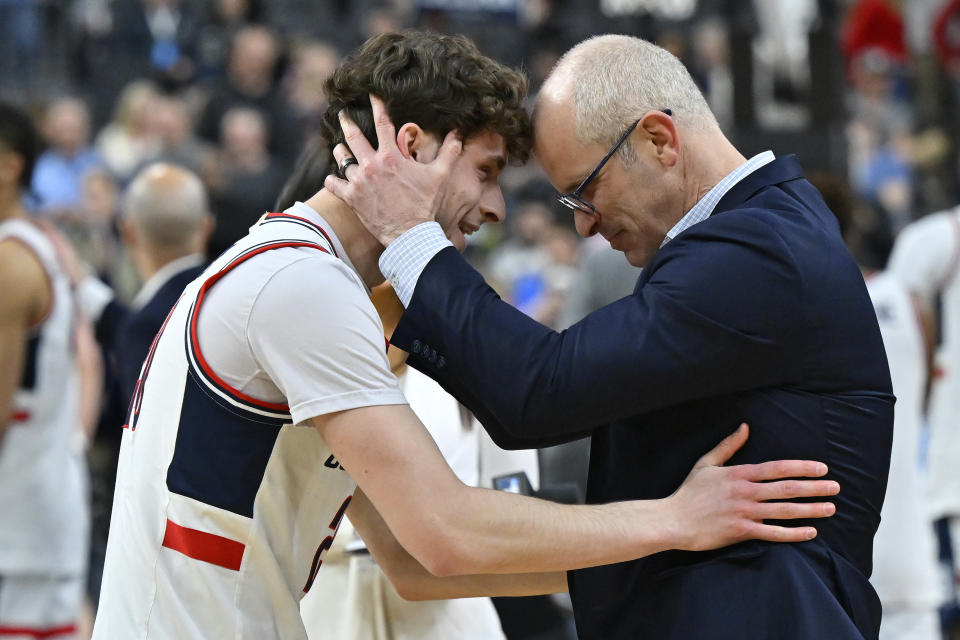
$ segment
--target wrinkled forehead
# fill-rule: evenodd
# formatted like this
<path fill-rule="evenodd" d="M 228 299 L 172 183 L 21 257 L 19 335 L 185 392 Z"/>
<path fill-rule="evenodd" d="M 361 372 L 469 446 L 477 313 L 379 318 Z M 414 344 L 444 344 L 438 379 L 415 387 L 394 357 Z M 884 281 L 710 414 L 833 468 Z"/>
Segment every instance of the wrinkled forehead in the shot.
<path fill-rule="evenodd" d="M 585 143 L 577 136 L 574 112 L 568 103 L 556 101 L 545 100 L 538 102 L 534 114 L 534 155 L 550 181 L 558 191 L 567 192 L 576 187 L 591 170 L 595 161 L 593 150 L 594 145 Z"/>

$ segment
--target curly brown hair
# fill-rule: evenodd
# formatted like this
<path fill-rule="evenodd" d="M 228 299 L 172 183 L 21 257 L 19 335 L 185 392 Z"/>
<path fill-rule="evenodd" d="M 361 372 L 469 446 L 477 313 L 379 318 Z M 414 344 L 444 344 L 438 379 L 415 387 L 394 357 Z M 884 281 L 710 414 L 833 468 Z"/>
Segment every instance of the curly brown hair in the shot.
<path fill-rule="evenodd" d="M 369 38 L 356 52 L 346 56 L 324 88 L 328 99 L 328 107 L 323 117 L 324 136 L 330 149 L 344 140 L 337 114 L 344 108 L 372 143 L 376 146 L 376 134 L 369 98 L 371 93 L 383 99 L 396 126 L 411 122 L 442 139 L 451 130 L 459 131 L 464 140 L 481 131 L 492 131 L 503 136 L 511 160 L 525 162 L 529 157 L 532 145 L 532 131 L 530 119 L 524 107 L 527 90 L 527 79 L 523 73 L 505 66 L 481 54 L 474 43 L 465 37 L 444 35 L 420 31 L 408 31 L 401 33 L 386 33 Z"/>

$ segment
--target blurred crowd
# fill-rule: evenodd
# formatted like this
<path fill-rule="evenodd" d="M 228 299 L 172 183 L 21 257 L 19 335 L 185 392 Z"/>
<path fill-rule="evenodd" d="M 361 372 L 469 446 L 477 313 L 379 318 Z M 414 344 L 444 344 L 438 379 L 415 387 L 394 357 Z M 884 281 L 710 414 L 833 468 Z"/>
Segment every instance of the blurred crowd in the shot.
<path fill-rule="evenodd" d="M 573 44 L 595 33 L 626 32 L 655 41 L 682 59 L 700 84 L 725 132 L 747 156 L 768 148 L 778 154 L 797 153 L 808 172 L 821 175 L 821 187 L 839 196 L 852 211 L 849 235 L 852 252 L 865 267 L 882 270 L 900 232 L 925 215 L 957 206 L 960 195 L 960 0 L 743 0 L 277 0 L 0 0 L 0 97 L 29 110 L 43 134 L 46 148 L 36 165 L 27 203 L 33 215 L 57 225 L 97 276 L 111 286 L 121 301 L 130 302 L 142 284 L 122 239 L 118 223 L 128 182 L 143 168 L 158 161 L 184 166 L 200 176 L 208 190 L 215 225 L 206 253 L 212 258 L 228 247 L 275 202 L 303 147 L 319 136 L 319 119 L 325 107 L 322 85 L 344 55 L 375 33 L 413 27 L 470 34 L 485 53 L 527 71 L 533 96 L 557 57 Z M 568 211 L 555 203 L 554 191 L 531 162 L 502 176 L 509 218 L 504 226 L 487 226 L 471 237 L 467 255 L 506 299 L 546 325 L 562 329 L 600 306 L 631 292 L 638 272 L 600 240 L 578 238 Z M 102 420 L 98 438 L 115 444 L 120 439 L 114 415 Z M 104 527 L 109 498 L 96 507 Z"/>
<path fill-rule="evenodd" d="M 137 289 L 135 279 L 117 256 L 115 222 L 121 190 L 139 169 L 155 160 L 180 164 L 200 174 L 212 195 L 216 227 L 209 254 L 216 255 L 246 231 L 247 226 L 272 204 L 305 141 L 318 136 L 318 119 L 325 106 L 322 86 L 342 55 L 375 33 L 415 26 L 469 34 L 489 54 L 529 73 L 533 92 L 560 53 L 590 33 L 627 32 L 654 40 L 688 63 L 728 135 L 747 152 L 768 148 L 799 154 L 806 167 L 844 177 L 856 199 L 855 253 L 867 266 L 882 267 L 897 232 L 922 214 L 951 206 L 959 193 L 956 108 L 960 99 L 960 7 L 957 2 L 872 0 L 838 3 L 797 0 L 752 3 L 715 0 L 574 1 L 512 0 L 465 2 L 446 0 L 339 1 L 249 0 L 5 0 L 0 5 L 0 95 L 28 108 L 41 126 L 48 147 L 37 167 L 30 208 L 66 229 L 97 272 L 128 297 Z M 550 191 L 532 166 L 504 177 L 512 218 L 507 227 L 478 237 L 472 256 L 510 298 L 553 327 L 572 316 L 561 311 L 578 264 L 592 248 L 571 236 L 570 218 L 551 204 Z"/>

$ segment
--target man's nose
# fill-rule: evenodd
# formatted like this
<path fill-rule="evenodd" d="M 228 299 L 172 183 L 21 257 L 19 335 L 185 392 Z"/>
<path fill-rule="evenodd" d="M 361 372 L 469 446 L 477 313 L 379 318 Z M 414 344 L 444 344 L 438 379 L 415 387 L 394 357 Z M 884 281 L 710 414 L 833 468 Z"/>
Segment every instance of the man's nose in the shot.
<path fill-rule="evenodd" d="M 501 189 L 499 188 L 489 190 L 480 201 L 480 208 L 485 222 L 492 223 L 503 223 L 506 214 L 504 198 Z"/>
<path fill-rule="evenodd" d="M 574 210 L 575 225 L 578 234 L 586 238 L 596 234 L 599 224 L 599 220 L 597 214 L 587 213 L 580 210 Z"/>

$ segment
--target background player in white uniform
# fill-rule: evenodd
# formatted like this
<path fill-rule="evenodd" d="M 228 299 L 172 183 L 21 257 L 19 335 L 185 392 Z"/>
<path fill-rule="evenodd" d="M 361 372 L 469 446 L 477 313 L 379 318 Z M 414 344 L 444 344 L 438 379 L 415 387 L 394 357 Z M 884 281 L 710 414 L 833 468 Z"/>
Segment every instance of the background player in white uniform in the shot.
<path fill-rule="evenodd" d="M 904 287 L 891 273 L 880 273 L 866 276 L 868 291 L 875 307 L 890 367 L 894 392 L 897 397 L 894 434 L 887 492 L 881 514 L 881 523 L 874 540 L 874 569 L 871 579 L 883 606 L 880 640 L 939 640 L 940 624 L 937 608 L 943 599 L 938 578 L 935 542 L 919 467 L 919 442 L 927 374 L 924 338 L 913 301 Z"/>
<path fill-rule="evenodd" d="M 54 247 L 44 232 L 30 221 L 21 203 L 39 145 L 29 117 L 9 106 L 0 103 L 0 289 L 4 298 L 0 306 L 0 441 L 0 636 L 7 638 L 74 638 L 81 600 L 87 547 L 88 517 L 80 426 L 79 389 L 75 356 L 74 312 L 68 279 L 58 263 Z"/>
<path fill-rule="evenodd" d="M 919 446 L 927 379 L 929 341 L 919 315 L 919 303 L 891 272 L 867 272 L 865 276 L 868 291 L 875 309 L 889 364 L 894 392 L 896 396 L 893 440 L 887 490 L 881 514 L 881 522 L 874 540 L 873 573 L 870 579 L 883 606 L 880 640 L 940 640 L 940 623 L 937 608 L 944 598 L 937 576 L 937 563 L 933 530 L 930 522 L 924 478 L 920 469 Z M 847 185 L 834 177 L 821 174 L 814 176 L 813 181 L 836 216 L 844 237 L 848 237 L 853 215 Z"/>
<path fill-rule="evenodd" d="M 662 500 L 583 506 L 563 506 L 501 492 L 469 488 L 457 479 L 403 398 L 387 363 L 382 327 L 366 288 L 381 281 L 377 260 L 383 249 L 339 199 L 323 191 L 285 214 L 268 214 L 185 291 L 147 357 L 125 429 L 95 638 L 304 638 L 297 602 L 310 587 L 348 505 L 353 523 L 402 596 L 423 598 L 546 593 L 566 589 L 564 570 L 626 560 L 671 548 L 708 549 L 751 537 L 800 542 L 815 534 L 811 527 L 783 528 L 762 524 L 764 518 L 820 517 L 833 513 L 831 504 L 768 503 L 768 499 L 830 494 L 839 489 L 830 481 L 768 483 L 767 479 L 824 474 L 823 464 L 801 461 L 718 468 L 747 438 L 743 428 L 707 456 L 673 497 Z M 358 77 L 356 101 L 370 116 L 367 89 L 374 80 L 388 84 L 377 89 L 395 101 L 394 118 L 405 122 L 396 139 L 409 155 L 429 160 L 440 154 L 458 182 L 441 205 L 441 228 L 462 249 L 465 234 L 505 214 L 497 178 L 510 150 L 523 159 L 530 148 L 522 76 L 485 58 L 463 39 L 427 34 L 390 35 L 376 37 L 338 69 L 338 76 Z M 464 135 L 463 153 L 452 132 L 441 151 L 440 137 L 455 129 Z M 407 119 L 404 106 L 418 110 Z"/>
<path fill-rule="evenodd" d="M 939 328 L 939 341 L 934 356 L 933 378 L 931 384 L 928 415 L 930 430 L 929 459 L 930 506 L 933 519 L 949 532 L 954 562 L 953 599 L 960 591 L 960 564 L 956 563 L 960 555 L 960 417 L 960 207 L 928 215 L 906 227 L 898 237 L 889 261 L 888 270 L 899 278 L 913 294 L 918 296 L 926 313 L 933 319 L 928 324 Z"/>

